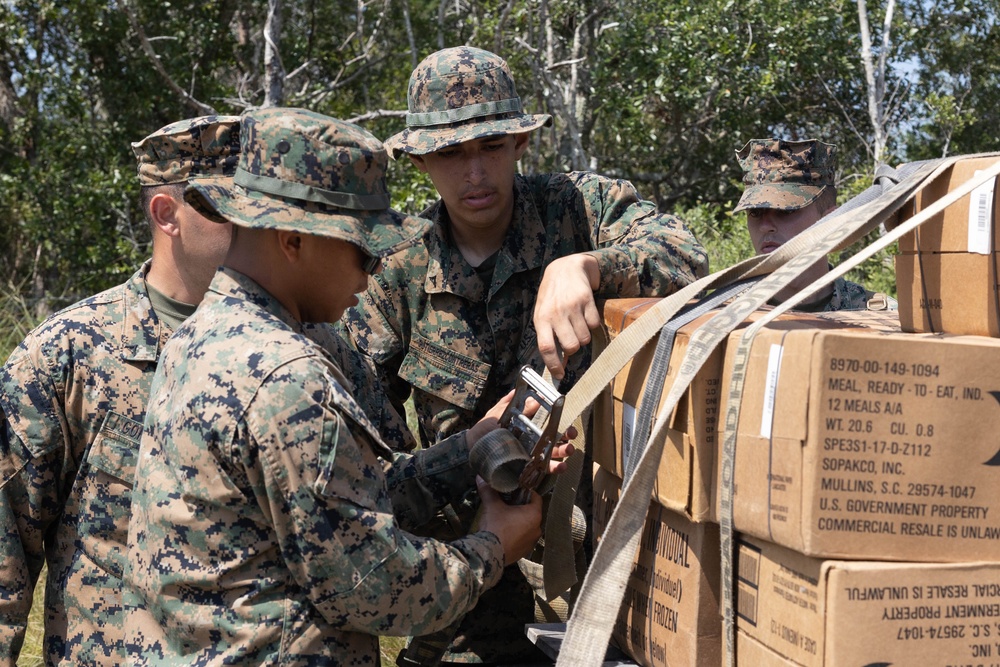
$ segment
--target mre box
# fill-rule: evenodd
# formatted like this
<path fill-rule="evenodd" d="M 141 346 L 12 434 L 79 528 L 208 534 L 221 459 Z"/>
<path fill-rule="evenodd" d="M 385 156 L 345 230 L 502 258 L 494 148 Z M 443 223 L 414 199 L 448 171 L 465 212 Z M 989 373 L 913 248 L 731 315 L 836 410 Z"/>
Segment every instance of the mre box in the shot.
<path fill-rule="evenodd" d="M 988 666 L 1000 664 L 1000 563 L 971 562 L 945 564 L 827 560 L 812 558 L 767 542 L 748 538 L 737 538 L 737 665 L 748 667 L 774 666 L 831 667 L 875 665 L 910 665 L 926 667 Z"/>
<path fill-rule="evenodd" d="M 736 529 L 816 557 L 914 561 L 998 560 L 1000 540 L 1000 340 L 974 336 L 889 333 L 860 330 L 779 329 L 768 325 L 757 332 L 747 360 L 732 464 L 720 461 L 720 469 L 732 470 L 735 487 L 732 511 Z M 730 338 L 723 377 L 731 377 L 737 342 Z M 721 413 L 726 420 L 729 399 L 727 395 Z"/>
<path fill-rule="evenodd" d="M 684 665 L 694 667 L 719 667 L 721 658 L 721 618 L 719 613 L 720 567 L 719 527 L 714 523 L 696 523 L 651 501 L 646 521 L 613 634 L 614 642 L 640 664 L 646 666 Z M 594 539 L 599 543 L 620 494 L 621 480 L 597 466 L 594 478 Z"/>
<path fill-rule="evenodd" d="M 725 340 L 710 355 L 686 390 L 670 416 L 653 495 L 658 503 L 695 521 L 715 521 L 717 432 L 721 399 L 727 384 L 722 380 Z M 623 478 L 627 460 L 639 455 L 643 444 L 636 435 L 637 419 L 648 384 L 650 371 L 658 336 L 644 346 L 623 368 L 593 405 L 594 436 L 592 450 L 595 463 Z M 794 312 L 782 314 L 771 326 L 787 328 L 825 328 L 870 327 L 882 330 L 898 330 L 898 320 L 894 311 L 845 311 L 838 313 L 813 314 Z M 624 330 L 656 304 L 661 299 L 615 299 L 603 304 L 604 339 L 595 339 L 594 349 L 598 354 Z M 676 335 L 666 376 L 657 405 L 645 432 L 649 433 L 677 375 L 693 333 L 720 312 L 715 309 L 680 328 Z M 766 314 L 770 309 L 761 309 L 751 314 L 747 321 L 753 321 Z"/>
<path fill-rule="evenodd" d="M 714 483 L 715 434 L 719 405 L 719 388 L 724 353 L 719 346 L 687 389 L 671 416 L 653 495 L 661 505 L 697 521 L 709 521 L 714 513 L 713 487 Z M 595 402 L 593 410 L 595 434 L 593 453 L 595 462 L 619 477 L 624 477 L 626 462 L 639 455 L 643 444 L 636 433 L 637 421 L 658 338 L 654 337 L 622 369 L 608 388 Z M 604 303 L 603 314 L 608 343 L 660 299 L 615 299 Z M 655 409 L 644 433 L 648 435 L 677 373 L 678 362 L 686 352 L 691 333 L 718 312 L 714 311 L 681 328 L 675 337 L 670 366 Z M 603 346 L 596 345 L 598 353 Z"/>
<path fill-rule="evenodd" d="M 895 259 L 900 319 L 903 330 L 911 332 L 943 332 L 1000 337 L 1000 298 L 998 294 L 998 279 L 1000 227 L 995 222 L 1000 211 L 999 180 L 993 179 L 978 187 L 900 239 L 899 252 Z M 963 159 L 956 163 L 914 196 L 897 214 L 898 223 L 907 220 L 998 161 L 1000 156 Z"/>

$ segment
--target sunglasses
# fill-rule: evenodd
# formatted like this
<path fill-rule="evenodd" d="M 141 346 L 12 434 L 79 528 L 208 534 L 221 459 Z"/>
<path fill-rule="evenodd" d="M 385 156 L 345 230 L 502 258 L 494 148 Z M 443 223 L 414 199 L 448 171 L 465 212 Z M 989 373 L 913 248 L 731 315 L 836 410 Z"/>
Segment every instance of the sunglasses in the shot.
<path fill-rule="evenodd" d="M 364 258 L 362 262 L 362 269 L 369 275 L 373 275 L 377 272 L 381 265 L 381 258 L 376 256 L 371 256 L 364 252 Z"/>

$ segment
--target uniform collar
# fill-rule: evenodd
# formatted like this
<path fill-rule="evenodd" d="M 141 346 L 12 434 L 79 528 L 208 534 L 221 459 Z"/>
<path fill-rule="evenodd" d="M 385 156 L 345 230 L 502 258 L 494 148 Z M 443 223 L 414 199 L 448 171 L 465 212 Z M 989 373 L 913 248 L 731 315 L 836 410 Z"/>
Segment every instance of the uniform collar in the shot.
<path fill-rule="evenodd" d="M 304 325 L 268 291 L 251 278 L 233 269 L 223 266 L 218 269 L 209 287 L 209 291 L 223 298 L 233 298 L 249 302 L 262 309 L 280 320 L 296 333 L 304 333 Z"/>
<path fill-rule="evenodd" d="M 146 283 L 146 279 L 152 263 L 150 258 L 140 268 L 124 285 L 123 295 L 124 315 L 122 319 L 121 341 L 122 357 L 124 361 L 156 361 L 162 344 L 170 333 L 153 311 Z"/>

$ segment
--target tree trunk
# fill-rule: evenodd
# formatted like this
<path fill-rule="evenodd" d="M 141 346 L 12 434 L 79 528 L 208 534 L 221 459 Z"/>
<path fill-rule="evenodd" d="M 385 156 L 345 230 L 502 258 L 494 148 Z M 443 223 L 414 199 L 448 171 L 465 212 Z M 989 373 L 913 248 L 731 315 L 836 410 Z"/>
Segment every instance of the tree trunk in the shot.
<path fill-rule="evenodd" d="M 264 56 L 265 78 L 265 99 L 262 106 L 267 107 L 281 106 L 284 102 L 284 90 L 285 72 L 281 60 L 279 47 L 282 29 L 282 20 L 281 16 L 282 4 L 281 0 L 268 0 L 268 13 L 264 29 L 265 49 Z"/>

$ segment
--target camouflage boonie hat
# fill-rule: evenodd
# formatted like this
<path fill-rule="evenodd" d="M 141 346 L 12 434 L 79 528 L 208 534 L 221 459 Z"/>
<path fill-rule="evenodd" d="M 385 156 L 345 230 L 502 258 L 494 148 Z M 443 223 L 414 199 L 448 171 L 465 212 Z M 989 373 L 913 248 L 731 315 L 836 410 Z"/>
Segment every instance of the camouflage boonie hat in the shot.
<path fill-rule="evenodd" d="M 192 178 L 208 178 L 232 177 L 236 167 L 240 146 L 239 140 L 240 120 L 239 116 L 225 116 L 209 115 L 172 123 L 150 134 L 140 141 L 130 144 L 138 162 L 138 175 L 140 184 L 144 186 L 183 183 Z"/>
<path fill-rule="evenodd" d="M 185 191 L 185 199 L 205 217 L 218 222 L 228 221 L 244 227 L 286 230 L 347 241 L 363 249 L 371 257 L 382 257 L 414 244 L 431 225 L 430 221 L 405 215 L 391 209 L 385 175 L 388 159 L 384 146 L 372 135 L 358 126 L 307 110 L 290 108 L 266 108 L 246 112 L 241 118 L 241 153 L 231 189 L 208 181 L 192 181 Z"/>
<path fill-rule="evenodd" d="M 785 211 L 797 210 L 810 204 L 821 194 L 826 187 L 834 185 L 834 162 L 835 146 L 815 140 L 789 141 L 774 139 L 754 139 L 737 152 L 738 162 L 744 171 L 743 182 L 746 189 L 733 213 L 751 209 L 773 209 Z"/>
<path fill-rule="evenodd" d="M 428 154 L 449 146 L 484 137 L 529 132 L 551 123 L 551 116 L 547 114 L 530 115 L 524 113 L 510 70 L 505 60 L 490 52 L 472 47 L 462 46 L 437 51 L 426 58 L 413 70 L 409 80 L 408 95 L 407 129 L 387 139 L 385 144 L 395 160 L 403 152 L 419 155 Z"/>

